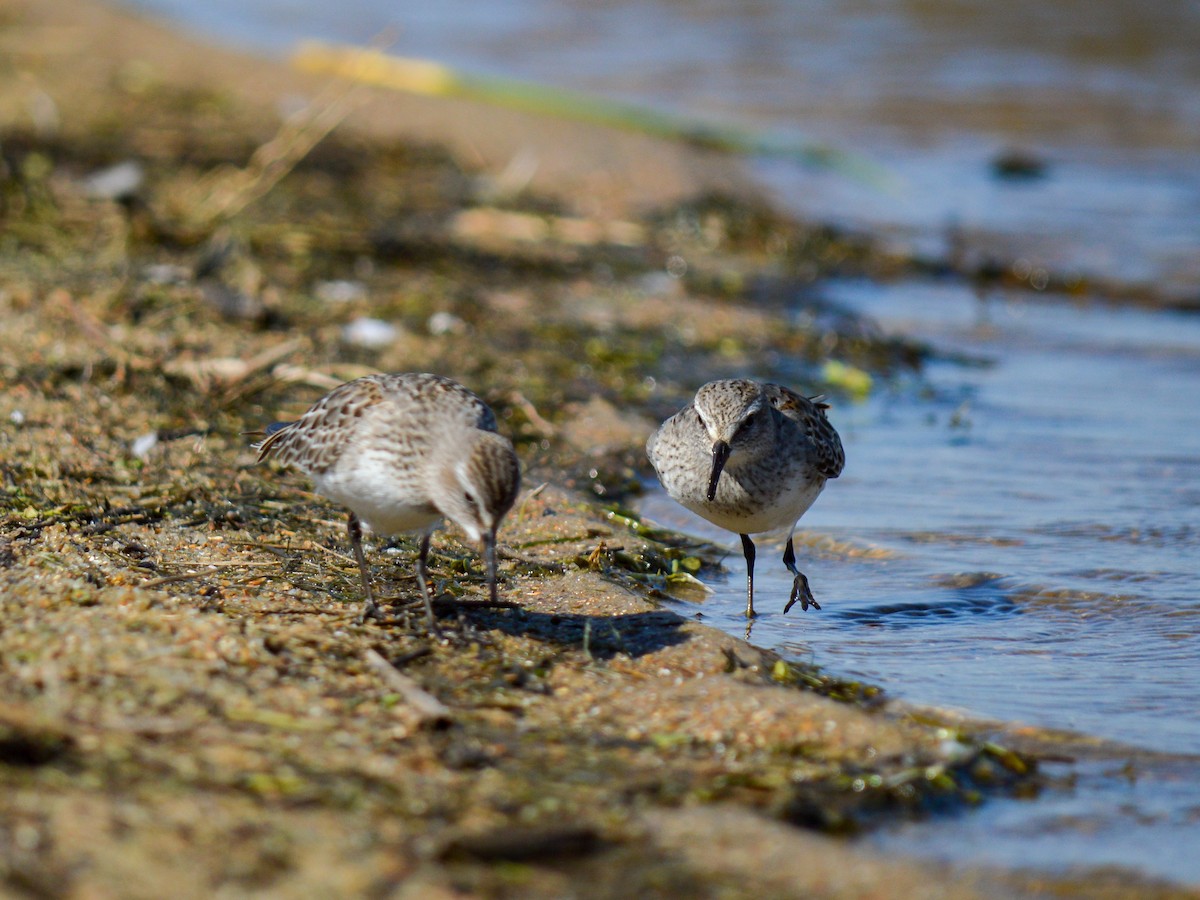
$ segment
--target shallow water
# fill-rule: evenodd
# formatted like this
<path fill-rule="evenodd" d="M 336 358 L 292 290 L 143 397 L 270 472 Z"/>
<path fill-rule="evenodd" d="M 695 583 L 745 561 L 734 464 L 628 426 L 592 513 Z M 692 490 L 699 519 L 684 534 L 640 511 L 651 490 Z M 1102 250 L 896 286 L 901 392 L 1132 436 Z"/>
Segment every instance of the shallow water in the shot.
<path fill-rule="evenodd" d="M 760 547 L 757 640 L 836 672 L 870 679 L 911 700 L 1087 732 L 1170 753 L 1200 755 L 1200 637 L 1200 318 L 998 296 L 983 304 L 959 284 L 830 284 L 827 297 L 982 364 L 935 363 L 921 379 L 884 386 L 862 405 L 839 404 L 831 414 L 846 443 L 848 466 L 802 522 L 811 541 L 797 551 L 824 609 L 780 616 L 787 592 L 777 544 Z M 776 196 L 799 212 L 887 233 L 909 246 L 944 254 L 951 228 L 967 238 L 967 249 L 1020 261 L 1037 284 L 1039 270 L 1067 270 L 1102 278 L 1145 282 L 1175 297 L 1200 297 L 1200 6 L 1183 0 L 1136 5 L 1109 0 L 895 3 L 707 0 L 514 0 L 508 4 L 359 0 L 335 5 L 238 0 L 137 0 L 133 5 L 166 14 L 228 40 L 282 53 L 306 37 L 365 43 L 390 32 L 398 54 L 433 58 L 474 71 L 536 80 L 857 151 L 880 163 L 892 178 L 887 189 L 777 161 L 757 163 Z M 1120 864 L 1200 882 L 1200 801 L 1196 760 L 1138 777 L 1081 768 L 1077 787 L 1031 803 L 996 802 L 956 822 L 905 826 L 875 839 L 895 849 L 1013 865 Z M 744 632 L 741 552 L 731 549 L 730 575 L 700 609 L 711 623 Z M 1009 146 L 1027 150 L 1046 164 L 1043 178 L 997 180 L 989 163 Z M 645 509 L 654 518 L 728 541 L 660 496 L 649 497 Z"/>
<path fill-rule="evenodd" d="M 869 843 L 887 851 L 910 853 L 952 862 L 970 859 L 973 863 L 1059 871 L 1091 867 L 1120 867 L 1186 883 L 1200 882 L 1200 864 L 1194 854 L 1200 832 L 1200 766 L 1195 759 L 1126 766 L 1111 762 L 1083 762 L 1070 766 L 1071 783 L 1046 791 L 1035 800 L 993 800 L 955 819 L 905 823 L 866 837 Z M 1065 767 L 1043 766 L 1047 769 L 1062 775 Z"/>
<path fill-rule="evenodd" d="M 818 613 L 764 616 L 754 624 L 754 639 L 837 671 L 894 686 L 914 700 L 1090 733 L 1158 750 L 1200 754 L 1200 709 L 1193 697 L 1200 675 L 1200 521 L 1200 316 L 999 300 L 983 305 L 961 286 L 914 283 L 887 286 L 848 283 L 829 286 L 829 298 L 878 317 L 889 329 L 930 337 L 936 346 L 981 361 L 976 365 L 936 362 L 921 379 L 884 388 L 861 406 L 840 405 L 830 413 L 846 444 L 847 471 L 829 487 L 801 524 L 850 547 L 876 551 L 842 558 L 819 538 L 801 557 L 824 608 Z M 742 591 L 741 563 L 736 552 L 727 563 L 735 574 L 704 607 L 711 620 L 736 631 Z M 759 556 L 758 591 L 763 611 L 787 593 L 786 572 L 765 546 Z M 719 538 L 720 534 L 667 508 L 669 501 L 650 501 L 645 511 Z"/>
<path fill-rule="evenodd" d="M 1034 725 L 1075 730 L 1181 756 L 1164 770 L 1149 769 L 1136 778 L 1105 765 L 1081 769 L 1072 789 L 1051 791 L 1036 803 L 1002 800 L 965 819 L 906 825 L 872 838 L 887 848 L 950 858 L 1036 866 L 1118 864 L 1177 879 L 1200 881 L 1200 862 L 1188 848 L 1200 845 L 1200 609 L 1200 324 L 1197 316 L 996 297 L 984 304 L 961 285 L 909 282 L 901 284 L 847 283 L 829 285 L 828 298 L 874 317 L 888 330 L 929 338 L 937 348 L 968 360 L 935 362 L 921 378 L 888 386 L 860 405 L 838 404 L 830 413 L 846 444 L 847 468 L 806 515 L 797 553 L 823 609 L 781 615 L 790 585 L 777 541 L 759 542 L 753 641 L 837 673 L 876 682 L 904 699 Z M 735 539 L 726 563 L 731 573 L 704 603 L 680 603 L 678 608 L 734 633 L 745 632 L 743 563 Z M 656 493 L 642 507 L 649 517 L 728 544 L 731 538 Z"/>

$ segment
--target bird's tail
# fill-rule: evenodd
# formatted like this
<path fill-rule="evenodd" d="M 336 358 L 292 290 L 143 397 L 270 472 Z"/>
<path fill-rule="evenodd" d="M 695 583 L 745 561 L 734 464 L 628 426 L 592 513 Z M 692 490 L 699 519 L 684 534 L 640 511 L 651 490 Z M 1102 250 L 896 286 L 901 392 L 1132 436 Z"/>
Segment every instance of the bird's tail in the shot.
<path fill-rule="evenodd" d="M 264 431 L 243 432 L 245 436 L 263 437 L 252 445 L 252 449 L 258 450 L 258 458 L 259 462 L 268 457 L 281 434 L 295 422 L 275 422 L 268 425 Z"/>

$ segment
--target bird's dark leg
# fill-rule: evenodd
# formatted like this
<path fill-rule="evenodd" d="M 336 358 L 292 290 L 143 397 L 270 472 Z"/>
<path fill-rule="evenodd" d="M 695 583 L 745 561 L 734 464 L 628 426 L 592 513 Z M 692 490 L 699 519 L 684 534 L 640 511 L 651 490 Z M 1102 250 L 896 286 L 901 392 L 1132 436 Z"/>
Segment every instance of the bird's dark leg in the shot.
<path fill-rule="evenodd" d="M 755 546 L 747 534 L 740 534 L 744 554 L 747 566 L 747 598 L 746 617 L 750 619 L 756 617 L 753 606 L 754 584 L 754 566 L 756 553 Z"/>
<path fill-rule="evenodd" d="M 427 558 L 429 553 L 432 533 L 427 531 L 422 535 L 419 548 L 416 571 L 419 589 L 425 604 L 428 624 L 431 631 L 437 632 L 435 617 L 432 604 L 432 590 L 429 584 L 427 565 Z"/>
<path fill-rule="evenodd" d="M 495 530 L 484 535 L 484 553 L 489 591 L 489 599 L 492 604 L 496 604 L 498 600 L 497 575 L 497 555 Z"/>
<path fill-rule="evenodd" d="M 793 540 L 789 535 L 783 558 L 783 563 L 794 576 L 794 581 L 789 600 L 784 609 L 784 613 L 788 612 L 797 601 L 801 602 L 802 610 L 807 610 L 810 606 L 816 610 L 821 608 L 811 592 L 807 577 L 796 568 Z"/>
<path fill-rule="evenodd" d="M 378 607 L 372 590 L 370 576 L 362 546 L 362 527 L 357 515 L 352 512 L 349 516 L 347 528 L 354 555 L 360 569 L 365 597 L 364 605 L 359 617 L 359 622 L 363 623 L 369 618 L 378 618 Z"/>

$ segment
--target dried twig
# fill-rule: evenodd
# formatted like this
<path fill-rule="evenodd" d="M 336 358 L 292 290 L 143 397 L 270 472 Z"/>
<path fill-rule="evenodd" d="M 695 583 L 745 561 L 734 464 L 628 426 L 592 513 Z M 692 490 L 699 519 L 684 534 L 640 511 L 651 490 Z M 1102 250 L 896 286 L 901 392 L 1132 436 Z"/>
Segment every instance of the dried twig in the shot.
<path fill-rule="evenodd" d="M 538 411 L 531 401 L 518 391 L 514 390 L 506 393 L 502 398 L 521 412 L 536 432 L 542 436 L 551 437 L 557 435 L 558 431 L 554 424 L 545 419 Z"/>
<path fill-rule="evenodd" d="M 417 684 L 414 680 L 400 672 L 377 651 L 369 647 L 364 654 L 365 660 L 395 692 L 399 693 L 424 721 L 432 723 L 449 721 L 452 717 L 451 710 Z"/>
<path fill-rule="evenodd" d="M 246 561 L 212 562 L 200 570 L 195 572 L 181 573 L 157 578 L 139 585 L 144 589 L 156 588 L 168 584 L 200 578 L 226 568 L 271 568 L 280 566 L 278 562 Z"/>

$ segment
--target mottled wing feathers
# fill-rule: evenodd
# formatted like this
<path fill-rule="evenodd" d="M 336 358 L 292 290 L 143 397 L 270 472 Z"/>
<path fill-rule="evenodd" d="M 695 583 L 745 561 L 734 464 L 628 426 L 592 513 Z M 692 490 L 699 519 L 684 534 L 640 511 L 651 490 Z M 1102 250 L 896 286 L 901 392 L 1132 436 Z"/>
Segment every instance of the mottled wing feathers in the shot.
<path fill-rule="evenodd" d="M 495 432 L 497 425 L 494 413 L 481 399 L 456 382 L 438 375 L 418 373 L 368 375 L 339 386 L 324 397 L 295 422 L 274 425 L 268 428 L 267 438 L 258 445 L 259 461 L 272 458 L 285 465 L 294 465 L 311 474 L 322 474 L 335 465 L 348 444 L 348 437 L 356 433 L 364 417 L 371 419 L 370 429 L 386 431 L 401 446 L 411 446 L 441 428 L 463 427 Z"/>
<path fill-rule="evenodd" d="M 845 460 L 843 447 L 836 431 L 827 419 L 825 412 L 828 406 L 821 397 L 807 398 L 783 386 L 769 383 L 762 386 L 774 408 L 801 427 L 807 436 L 813 448 L 813 457 L 818 471 L 827 478 L 837 478 L 842 472 Z"/>
<path fill-rule="evenodd" d="M 378 376 L 368 376 L 341 385 L 325 396 L 296 421 L 269 432 L 267 438 L 257 445 L 259 462 L 271 457 L 286 465 L 294 464 L 311 473 L 322 473 L 335 464 L 345 445 L 344 438 L 366 410 L 384 401 L 384 392 Z"/>
<path fill-rule="evenodd" d="M 443 376 L 421 373 L 366 376 L 377 379 L 389 400 L 394 400 L 398 406 L 407 408 L 416 416 L 425 415 L 439 420 L 448 410 L 454 410 L 462 417 L 458 424 L 485 431 L 496 432 L 497 424 L 494 413 L 484 401 L 460 384 Z M 426 426 L 432 422 L 422 422 Z"/>

